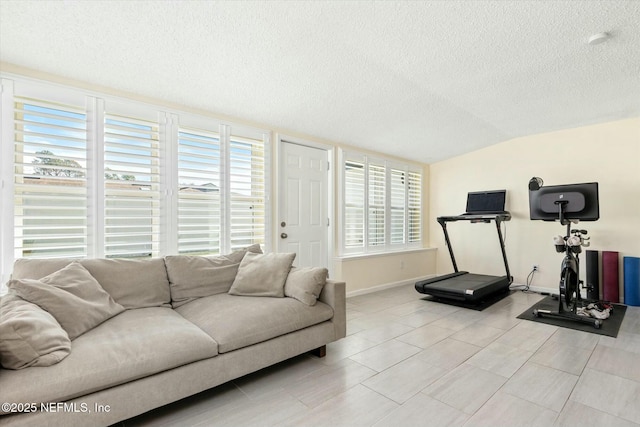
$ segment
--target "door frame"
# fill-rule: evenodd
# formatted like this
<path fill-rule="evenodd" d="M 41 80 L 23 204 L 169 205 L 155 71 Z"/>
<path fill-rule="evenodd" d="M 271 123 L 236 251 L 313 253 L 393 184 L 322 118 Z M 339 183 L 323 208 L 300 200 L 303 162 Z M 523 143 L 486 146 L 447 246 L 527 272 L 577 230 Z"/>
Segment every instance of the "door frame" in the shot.
<path fill-rule="evenodd" d="M 278 133 L 276 136 L 276 141 L 275 170 L 278 172 L 275 175 L 276 184 L 274 189 L 275 193 L 275 214 L 272 223 L 273 231 L 273 246 L 277 251 L 279 247 L 279 226 L 281 210 L 280 198 L 284 193 L 283 185 L 284 181 L 283 176 L 285 172 L 283 154 L 284 152 L 283 143 L 291 143 L 306 147 L 323 150 L 327 153 L 327 159 L 329 166 L 327 173 L 327 216 L 329 220 L 329 224 L 327 231 L 327 266 L 330 276 L 333 277 L 335 247 L 334 249 L 335 211 L 335 147 L 331 145 L 316 142 L 284 134 Z"/>

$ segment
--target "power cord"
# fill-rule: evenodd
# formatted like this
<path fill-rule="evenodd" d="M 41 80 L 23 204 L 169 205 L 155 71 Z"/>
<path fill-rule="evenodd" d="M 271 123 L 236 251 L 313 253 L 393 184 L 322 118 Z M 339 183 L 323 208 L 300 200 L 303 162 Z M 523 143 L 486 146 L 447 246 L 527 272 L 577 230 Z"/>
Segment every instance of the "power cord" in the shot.
<path fill-rule="evenodd" d="M 537 271 L 537 268 L 532 268 L 531 272 L 528 275 L 526 279 L 525 285 L 517 285 L 514 287 L 510 287 L 510 289 L 515 290 L 520 290 L 524 293 L 530 292 L 530 287 L 533 281 L 534 276 L 536 271 Z"/>
<path fill-rule="evenodd" d="M 537 271 L 537 268 L 533 267 L 531 271 L 527 277 L 526 282 L 525 289 L 524 287 L 523 292 L 529 292 L 529 289 L 533 281 L 534 276 L 536 271 Z"/>

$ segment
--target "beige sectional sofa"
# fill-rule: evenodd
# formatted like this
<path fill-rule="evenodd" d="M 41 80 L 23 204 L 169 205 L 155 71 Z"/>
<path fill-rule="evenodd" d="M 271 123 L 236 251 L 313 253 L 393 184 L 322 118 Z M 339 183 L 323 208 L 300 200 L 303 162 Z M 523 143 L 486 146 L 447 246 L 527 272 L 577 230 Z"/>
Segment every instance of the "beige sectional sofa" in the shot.
<path fill-rule="evenodd" d="M 345 283 L 328 280 L 314 285 L 320 290 L 318 298 L 296 287 L 298 283 L 323 280 L 319 269 L 295 269 L 286 275 L 284 286 L 258 281 L 239 291 L 237 278 L 245 269 L 245 252 L 260 252 L 253 247 L 222 257 L 197 257 L 177 256 L 146 260 L 89 259 L 77 261 L 66 259 L 35 260 L 23 259 L 16 261 L 9 285 L 11 293 L 0 300 L 0 310 L 5 309 L 1 322 L 10 323 L 12 304 L 22 304 L 26 314 L 40 309 L 23 299 L 32 297 L 25 289 L 47 285 L 66 269 L 87 270 L 109 296 L 116 314 L 70 340 L 70 348 L 57 343 L 21 369 L 0 369 L 0 402 L 10 403 L 0 411 L 0 426 L 39 425 L 82 426 L 109 425 L 202 391 L 295 356 L 324 346 L 345 336 Z M 20 313 L 18 309 L 18 326 L 0 327 L 0 337 L 7 344 L 23 331 L 19 325 Z M 85 315 L 66 311 L 61 314 L 51 309 L 63 325 Z M 263 288 L 278 295 L 256 296 Z M 46 297 L 41 304 L 48 307 Z"/>

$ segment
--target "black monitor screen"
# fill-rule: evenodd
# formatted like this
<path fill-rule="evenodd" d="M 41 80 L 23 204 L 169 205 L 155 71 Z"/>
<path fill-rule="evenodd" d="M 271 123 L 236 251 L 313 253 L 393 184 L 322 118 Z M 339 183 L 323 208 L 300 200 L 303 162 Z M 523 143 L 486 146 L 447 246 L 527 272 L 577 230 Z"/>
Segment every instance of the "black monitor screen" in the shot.
<path fill-rule="evenodd" d="M 492 191 L 469 192 L 467 197 L 466 212 L 479 213 L 486 212 L 490 213 L 497 212 L 501 212 L 505 210 L 505 206 L 506 190 L 496 190 Z"/>
<path fill-rule="evenodd" d="M 534 220 L 555 221 L 560 219 L 560 206 L 563 206 L 563 218 L 567 220 L 594 221 L 599 220 L 599 203 L 598 182 L 586 183 L 565 185 L 547 186 L 542 187 L 538 190 L 529 192 L 530 219 Z"/>

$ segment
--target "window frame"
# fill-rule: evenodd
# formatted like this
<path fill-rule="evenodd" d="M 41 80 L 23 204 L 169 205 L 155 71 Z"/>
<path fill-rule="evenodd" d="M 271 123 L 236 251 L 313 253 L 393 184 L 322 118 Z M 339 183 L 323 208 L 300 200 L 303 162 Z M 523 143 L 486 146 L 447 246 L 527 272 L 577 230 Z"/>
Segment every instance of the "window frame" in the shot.
<path fill-rule="evenodd" d="M 417 230 L 411 226 L 410 217 L 410 210 L 415 209 L 411 204 L 415 197 L 415 191 L 411 192 L 409 188 L 409 174 L 420 175 L 420 207 L 424 206 L 424 196 L 423 192 L 424 172 L 422 166 L 381 156 L 373 156 L 355 151 L 340 149 L 339 154 L 339 197 L 343 202 L 339 212 L 340 230 L 338 243 L 340 255 L 344 257 L 359 255 L 391 253 L 422 248 L 423 244 L 422 232 L 424 225 L 421 215 Z M 348 245 L 347 224 L 347 180 L 346 167 L 349 162 L 362 164 L 364 173 L 363 192 L 362 198 L 364 202 L 362 232 L 363 240 L 362 245 Z M 385 190 L 384 215 L 384 244 L 375 245 L 370 242 L 370 230 L 369 226 L 371 181 L 370 176 L 370 165 L 383 165 L 385 172 L 384 186 Z M 392 179 L 392 171 L 397 171 L 404 174 L 404 192 L 402 196 L 404 200 L 403 215 L 403 243 L 392 243 L 392 200 L 393 196 Z M 421 237 L 417 240 L 412 240 L 411 236 L 416 234 Z"/>

